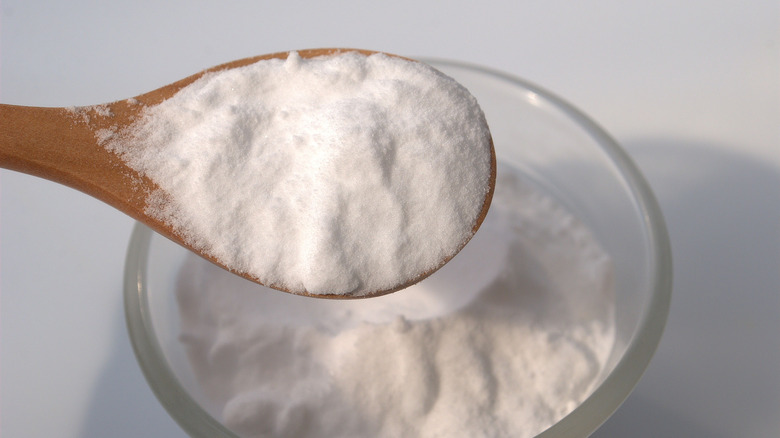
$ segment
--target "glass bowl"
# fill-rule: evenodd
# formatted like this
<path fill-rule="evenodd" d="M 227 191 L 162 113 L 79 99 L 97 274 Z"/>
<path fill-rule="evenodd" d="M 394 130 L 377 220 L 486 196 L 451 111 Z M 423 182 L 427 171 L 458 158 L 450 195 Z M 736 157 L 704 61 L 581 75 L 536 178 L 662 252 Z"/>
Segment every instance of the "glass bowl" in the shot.
<path fill-rule="evenodd" d="M 637 168 L 623 150 L 598 126 L 585 115 L 548 91 L 506 74 L 471 65 L 439 60 L 426 61 L 463 84 L 477 97 L 490 125 L 498 158 L 514 167 L 568 210 L 591 230 L 602 247 L 612 258 L 614 266 L 616 340 L 606 365 L 594 390 L 579 406 L 538 436 L 542 438 L 583 437 L 590 435 L 615 411 L 631 391 L 646 368 L 658 344 L 666 321 L 671 293 L 671 254 L 664 222 L 653 194 Z M 137 359 L 150 386 L 164 407 L 186 432 L 194 437 L 236 437 L 233 433 L 220 423 L 200 392 L 178 337 L 179 318 L 174 290 L 179 272 L 188 252 L 138 223 L 131 236 L 126 263 L 124 294 L 127 325 Z"/>

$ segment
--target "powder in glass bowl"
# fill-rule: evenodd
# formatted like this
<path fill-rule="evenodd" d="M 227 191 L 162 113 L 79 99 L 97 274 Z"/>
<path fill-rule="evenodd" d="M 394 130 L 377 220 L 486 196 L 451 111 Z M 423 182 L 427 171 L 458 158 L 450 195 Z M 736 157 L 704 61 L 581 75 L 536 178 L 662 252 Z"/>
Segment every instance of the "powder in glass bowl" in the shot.
<path fill-rule="evenodd" d="M 146 213 L 169 224 L 188 244 L 237 272 L 251 276 L 263 284 L 297 293 L 359 296 L 394 288 L 426 275 L 459 251 L 472 236 L 490 188 L 491 142 L 486 120 L 474 97 L 457 82 L 425 64 L 382 54 L 365 55 L 353 52 L 303 59 L 294 51 L 285 59 L 268 59 L 243 67 L 208 73 L 158 105 L 145 108 L 140 118 L 127 129 L 100 131 L 101 143 L 135 170 L 154 181 L 161 190 L 150 195 Z"/>
<path fill-rule="evenodd" d="M 380 437 L 533 437 L 564 417 L 583 401 L 597 385 L 615 340 L 613 264 L 588 229 L 565 209 L 519 176 L 512 167 L 500 166 L 492 208 L 471 242 L 443 268 L 414 286 L 386 296 L 358 301 L 317 300 L 274 292 L 235 277 L 194 256 L 183 264 L 176 292 L 180 316 L 180 334 L 194 378 L 192 392 L 213 415 L 242 437 Z"/>

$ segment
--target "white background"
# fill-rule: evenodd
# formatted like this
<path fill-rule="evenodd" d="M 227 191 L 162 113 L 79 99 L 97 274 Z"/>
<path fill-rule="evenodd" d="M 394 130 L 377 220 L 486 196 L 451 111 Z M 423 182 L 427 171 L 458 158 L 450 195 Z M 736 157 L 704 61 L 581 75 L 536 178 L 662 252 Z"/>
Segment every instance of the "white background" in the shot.
<path fill-rule="evenodd" d="M 145 2 L 3 0 L 0 6 L 0 102 L 46 107 L 94 104 L 137 95 L 219 63 L 263 53 L 314 47 L 361 47 L 406 55 L 446 58 L 484 65 L 531 80 L 572 102 L 611 132 L 637 162 L 655 191 L 667 219 L 674 254 L 675 289 L 667 331 L 644 378 L 623 406 L 594 437 L 780 437 L 780 3 L 760 0 L 560 1 L 369 1 Z M 117 211 L 71 189 L 9 171 L 0 171 L 0 434 L 4 437 L 184 437 L 146 386 L 129 345 L 121 307 L 121 282 L 124 257 L 132 221 Z M 0 120 L 0 130 L 14 129 Z"/>

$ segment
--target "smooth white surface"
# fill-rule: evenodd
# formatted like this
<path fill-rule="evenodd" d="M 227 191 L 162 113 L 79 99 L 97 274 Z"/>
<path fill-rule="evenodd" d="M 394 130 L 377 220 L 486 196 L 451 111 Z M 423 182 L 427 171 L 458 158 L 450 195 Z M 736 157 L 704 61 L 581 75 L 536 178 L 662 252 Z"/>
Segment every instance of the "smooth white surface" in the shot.
<path fill-rule="evenodd" d="M 414 56 L 449 58 L 488 66 L 534 81 L 580 107 L 611 132 L 636 160 L 656 192 L 667 219 L 675 261 L 675 290 L 668 326 L 658 352 L 635 392 L 594 437 L 775 437 L 780 433 L 780 148 L 780 5 L 777 1 L 664 1 L 640 3 L 611 1 L 475 2 L 398 1 L 394 2 L 224 2 L 195 6 L 190 2 L 37 2 L 4 0 L 0 5 L 0 102 L 44 106 L 94 104 L 139 94 L 219 63 L 256 54 L 312 47 L 360 47 Z M 45 181 L 3 170 L 0 174 L 0 436 L 95 437 L 184 436 L 153 397 L 137 367 L 125 331 L 121 305 L 121 276 L 132 220 L 89 197 Z"/>

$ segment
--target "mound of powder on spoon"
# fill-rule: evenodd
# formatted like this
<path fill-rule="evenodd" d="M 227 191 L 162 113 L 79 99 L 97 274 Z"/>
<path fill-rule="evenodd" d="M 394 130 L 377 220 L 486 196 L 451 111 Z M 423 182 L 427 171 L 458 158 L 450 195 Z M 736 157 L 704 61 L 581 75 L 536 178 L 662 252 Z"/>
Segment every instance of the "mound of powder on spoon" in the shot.
<path fill-rule="evenodd" d="M 381 54 L 367 55 L 351 52 L 305 59 L 293 52 L 285 59 L 264 60 L 247 66 L 207 74 L 163 102 L 145 109 L 138 121 L 126 130 L 101 132 L 102 144 L 133 168 L 156 183 L 160 192 L 151 194 L 146 212 L 169 224 L 189 244 L 233 270 L 253 277 L 263 284 L 296 293 L 362 296 L 420 279 L 458 252 L 473 234 L 491 189 L 491 137 L 483 114 L 473 96 L 457 82 L 425 64 Z"/>

